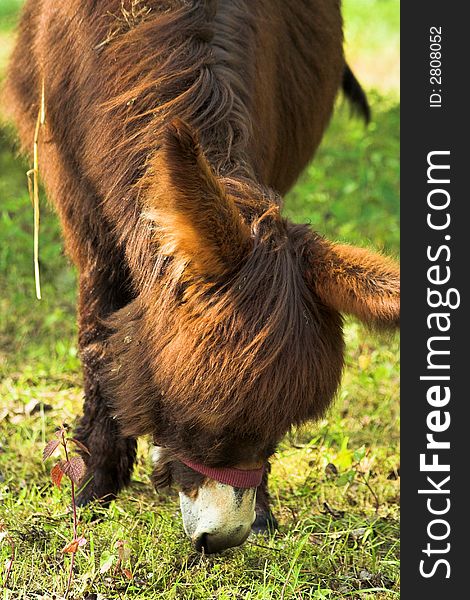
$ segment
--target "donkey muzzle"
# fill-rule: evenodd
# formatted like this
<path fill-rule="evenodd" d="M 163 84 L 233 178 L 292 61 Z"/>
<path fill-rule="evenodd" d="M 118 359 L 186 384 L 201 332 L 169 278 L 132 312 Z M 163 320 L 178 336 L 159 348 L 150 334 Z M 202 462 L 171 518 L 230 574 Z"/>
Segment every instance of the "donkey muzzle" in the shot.
<path fill-rule="evenodd" d="M 180 503 L 183 519 L 184 530 L 193 543 L 196 550 L 207 553 L 217 553 L 229 548 L 242 544 L 250 534 L 251 527 L 255 519 L 256 488 L 238 488 L 212 480 L 208 480 L 197 490 L 197 494 L 189 496 L 180 491 Z"/>

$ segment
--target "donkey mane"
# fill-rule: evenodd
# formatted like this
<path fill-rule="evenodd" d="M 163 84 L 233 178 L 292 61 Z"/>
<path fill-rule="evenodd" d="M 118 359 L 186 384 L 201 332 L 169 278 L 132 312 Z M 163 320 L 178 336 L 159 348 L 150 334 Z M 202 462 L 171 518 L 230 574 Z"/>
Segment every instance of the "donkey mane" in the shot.
<path fill-rule="evenodd" d="M 247 38 L 254 35 L 253 11 L 247 11 L 243 2 L 220 2 L 213 0 L 175 1 L 164 4 L 159 15 L 146 18 L 111 38 L 103 45 L 104 61 L 108 68 L 106 79 L 109 83 L 118 82 L 118 87 L 110 90 L 110 97 L 102 106 L 109 119 L 120 126 L 125 122 L 120 143 L 111 146 L 112 153 L 127 156 L 128 167 L 121 170 L 121 184 L 129 184 L 129 173 L 134 173 L 133 182 L 142 175 L 149 159 L 158 151 L 161 134 L 166 124 L 176 117 L 185 121 L 198 131 L 202 147 L 216 173 L 226 175 L 235 171 L 248 176 L 252 174 L 246 153 L 252 130 L 247 75 L 250 67 Z"/>

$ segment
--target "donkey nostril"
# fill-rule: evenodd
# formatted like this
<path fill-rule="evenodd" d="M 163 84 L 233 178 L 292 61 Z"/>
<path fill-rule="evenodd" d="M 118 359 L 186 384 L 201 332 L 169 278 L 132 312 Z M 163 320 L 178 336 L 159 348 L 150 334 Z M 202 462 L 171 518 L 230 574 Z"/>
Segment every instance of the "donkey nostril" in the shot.
<path fill-rule="evenodd" d="M 250 533 L 250 529 L 243 531 L 241 526 L 232 531 L 230 535 L 212 534 L 206 532 L 201 534 L 197 534 L 193 539 L 193 544 L 196 550 L 197 551 L 206 554 L 211 554 L 223 552 L 225 550 L 239 545 L 243 543 Z"/>
<path fill-rule="evenodd" d="M 207 533 L 203 533 L 196 539 L 194 543 L 195 549 L 199 552 L 206 552 L 208 551 L 207 542 L 208 535 Z"/>
<path fill-rule="evenodd" d="M 233 545 L 228 539 L 223 538 L 219 538 L 211 534 L 206 533 L 202 533 L 195 539 L 194 544 L 196 551 L 206 554 L 210 554 L 217 553 L 221 552 Z"/>

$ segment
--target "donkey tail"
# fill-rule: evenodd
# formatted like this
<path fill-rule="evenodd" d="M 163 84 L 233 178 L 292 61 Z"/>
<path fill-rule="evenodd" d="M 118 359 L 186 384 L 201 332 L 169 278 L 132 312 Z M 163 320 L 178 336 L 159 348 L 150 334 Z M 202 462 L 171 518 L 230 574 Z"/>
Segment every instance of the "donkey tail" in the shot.
<path fill-rule="evenodd" d="M 371 111 L 366 94 L 347 63 L 345 65 L 342 82 L 342 90 L 348 100 L 351 104 L 353 111 L 358 113 L 363 118 L 366 123 L 369 123 L 371 116 Z"/>

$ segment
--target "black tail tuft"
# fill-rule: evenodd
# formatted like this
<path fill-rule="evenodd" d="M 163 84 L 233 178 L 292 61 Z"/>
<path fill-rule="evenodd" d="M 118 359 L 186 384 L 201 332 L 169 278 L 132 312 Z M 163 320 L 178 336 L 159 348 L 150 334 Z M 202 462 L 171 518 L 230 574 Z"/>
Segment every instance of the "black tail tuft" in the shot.
<path fill-rule="evenodd" d="M 371 112 L 367 97 L 363 89 L 348 65 L 346 63 L 343 75 L 342 86 L 343 91 L 348 100 L 351 104 L 353 111 L 358 113 L 364 120 L 367 124 L 370 122 Z"/>

